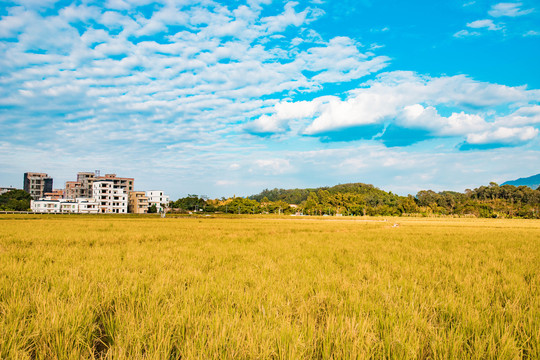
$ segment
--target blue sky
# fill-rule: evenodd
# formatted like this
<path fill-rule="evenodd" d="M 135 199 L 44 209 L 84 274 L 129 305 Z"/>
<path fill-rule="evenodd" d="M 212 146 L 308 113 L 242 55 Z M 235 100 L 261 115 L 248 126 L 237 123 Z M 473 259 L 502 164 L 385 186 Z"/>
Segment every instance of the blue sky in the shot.
<path fill-rule="evenodd" d="M 421 189 L 464 191 L 494 181 L 498 182 L 540 173 L 540 5 L 533 1 L 397 1 L 343 0 L 279 1 L 265 0 L 205 1 L 173 0 L 157 2 L 142 0 L 77 1 L 23 0 L 0 3 L 0 186 L 22 186 L 22 174 L 27 171 L 42 171 L 54 177 L 57 189 L 81 171 L 101 170 L 135 178 L 136 190 L 163 189 L 174 198 L 198 193 L 214 197 L 255 194 L 266 188 L 313 187 L 360 181 L 401 194 L 415 193 Z"/>

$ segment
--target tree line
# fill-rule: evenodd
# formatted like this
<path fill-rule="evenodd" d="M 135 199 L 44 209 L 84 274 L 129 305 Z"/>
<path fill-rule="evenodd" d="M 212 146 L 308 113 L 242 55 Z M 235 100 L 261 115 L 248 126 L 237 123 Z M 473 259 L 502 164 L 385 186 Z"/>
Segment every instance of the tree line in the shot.
<path fill-rule="evenodd" d="M 402 196 L 381 190 L 369 184 L 353 183 L 333 186 L 308 189 L 265 189 L 261 193 L 244 198 L 239 197 L 216 199 L 212 200 L 204 196 L 190 195 L 171 203 L 171 208 L 177 211 L 194 211 L 248 214 L 272 213 L 314 215 L 370 216 L 445 215 L 485 217 L 501 217 L 540 218 L 540 187 L 535 190 L 525 186 L 499 185 L 494 183 L 471 190 L 467 189 L 464 193 L 449 191 L 436 192 L 431 190 L 422 190 L 415 195 Z"/>

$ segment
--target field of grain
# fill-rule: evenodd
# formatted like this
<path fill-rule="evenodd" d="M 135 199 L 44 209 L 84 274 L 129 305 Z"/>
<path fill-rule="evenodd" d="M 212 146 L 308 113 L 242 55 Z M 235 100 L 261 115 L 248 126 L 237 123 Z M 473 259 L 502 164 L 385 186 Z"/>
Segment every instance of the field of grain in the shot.
<path fill-rule="evenodd" d="M 530 220 L 417 219 L 393 218 L 367 221 L 332 218 L 317 219 L 284 217 L 178 218 L 94 216 L 28 216 L 0 215 L 0 359 L 225 359 L 328 359 L 369 358 L 490 359 L 540 358 L 540 221 Z"/>

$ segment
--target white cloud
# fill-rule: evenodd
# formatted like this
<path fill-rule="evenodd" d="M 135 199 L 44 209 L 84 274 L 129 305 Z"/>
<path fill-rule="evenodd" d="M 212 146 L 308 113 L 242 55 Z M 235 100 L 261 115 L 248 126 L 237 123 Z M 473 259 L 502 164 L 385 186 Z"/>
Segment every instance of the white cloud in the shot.
<path fill-rule="evenodd" d="M 254 126 L 265 127 L 266 132 L 281 132 L 287 130 L 291 123 L 304 123 L 303 127 L 296 126 L 302 134 L 315 136 L 337 130 L 358 126 L 393 123 L 404 128 L 424 129 L 436 136 L 467 137 L 471 134 L 484 134 L 486 138 L 492 137 L 494 141 L 502 137 L 500 128 L 511 129 L 513 135 L 507 137 L 521 141 L 528 141 L 534 137 L 530 130 L 518 130 L 523 126 L 535 121 L 538 114 L 537 107 L 519 105 L 540 100 L 540 92 L 533 90 L 527 90 L 522 87 L 510 87 L 494 84 L 478 82 L 464 76 L 442 77 L 437 78 L 421 77 L 411 72 L 392 72 L 380 74 L 376 80 L 367 82 L 361 87 L 350 92 L 348 98 L 343 100 L 334 96 L 318 97 L 311 101 L 293 102 L 280 102 L 275 105 L 273 114 L 261 117 L 253 122 Z M 510 116 L 506 118 L 494 116 L 490 109 L 494 106 L 511 106 L 521 106 Z M 437 107 L 461 109 L 445 117 L 440 115 Z"/>
<path fill-rule="evenodd" d="M 519 144 L 534 139 L 538 134 L 539 130 L 532 127 L 516 128 L 499 127 L 499 128 L 484 132 L 471 134 L 467 136 L 467 142 L 470 144 L 488 144 L 499 143 L 511 145 Z"/>
<path fill-rule="evenodd" d="M 299 26 L 304 23 L 308 14 L 309 10 L 305 10 L 297 13 L 294 8 L 298 3 L 294 2 L 288 2 L 285 6 L 285 10 L 282 14 L 275 16 L 266 17 L 261 19 L 262 26 L 269 33 L 274 33 L 281 32 L 291 25 L 295 26 Z"/>
<path fill-rule="evenodd" d="M 532 30 L 529 30 L 529 31 L 522 35 L 525 37 L 534 36 L 532 37 L 540 36 L 540 32 Z"/>
<path fill-rule="evenodd" d="M 540 105 L 535 105 L 531 106 L 525 106 L 520 108 L 509 115 L 497 118 L 496 123 L 502 126 L 523 126 L 540 124 Z"/>
<path fill-rule="evenodd" d="M 272 159 L 259 159 L 255 161 L 255 165 L 259 168 L 255 171 L 260 171 L 265 174 L 272 175 L 283 174 L 289 172 L 293 169 L 291 166 L 290 161 L 286 159 L 274 158 Z"/>
<path fill-rule="evenodd" d="M 485 19 L 481 20 L 477 20 L 470 23 L 467 23 L 467 27 L 473 28 L 476 29 L 486 28 L 491 31 L 500 30 L 503 28 L 499 25 L 497 25 L 490 19 Z"/>
<path fill-rule="evenodd" d="M 7 10 L 9 15 L 5 16 L 0 19 L 0 38 L 8 38 L 13 37 L 20 31 L 29 23 L 33 20 L 34 14 L 26 10 L 22 7 L 14 7 Z"/>
<path fill-rule="evenodd" d="M 452 36 L 459 38 L 467 37 L 472 36 L 477 36 L 482 35 L 478 32 L 474 31 L 463 30 L 461 30 L 457 32 Z"/>
<path fill-rule="evenodd" d="M 303 69 L 308 71 L 319 72 L 312 79 L 322 82 L 341 82 L 359 78 L 381 69 L 387 66 L 389 58 L 381 56 L 370 59 L 368 55 L 361 53 L 358 49 L 359 45 L 349 38 L 345 37 L 337 37 L 330 40 L 328 44 L 311 48 L 297 57 L 298 61 L 303 62 Z"/>
<path fill-rule="evenodd" d="M 13 8 L 0 21 L 0 31 L 10 36 L 20 33 L 18 42 L 3 42 L 0 60 L 0 104 L 18 108 L 12 113 L 26 119 L 28 112 L 45 114 L 54 131 L 44 135 L 44 142 L 60 134 L 74 145 L 89 136 L 99 139 L 124 138 L 131 127 L 129 137 L 141 142 L 167 143 L 190 138 L 201 142 L 242 128 L 241 123 L 250 118 L 260 118 L 281 94 L 318 90 L 325 83 L 355 79 L 376 71 L 386 65 L 387 58 L 360 53 L 361 45 L 345 37 L 326 40 L 304 26 L 322 14 L 314 8 L 300 8 L 299 4 L 287 3 L 281 12 L 261 19 L 261 2 L 251 2 L 249 7 L 241 5 L 232 9 L 212 3 L 207 7 L 168 3 L 146 17 L 138 13 L 136 7 L 150 2 L 134 0 L 130 1 L 110 1 L 106 9 L 83 5 L 66 7 L 55 13 L 45 16 L 19 8 Z M 254 131 L 278 132 L 292 115 L 287 115 L 291 110 L 284 104 L 278 115 L 260 119 L 253 126 Z M 308 46 L 300 50 L 278 40 L 261 45 L 273 31 L 276 36 L 284 29 L 298 32 Z M 33 132 L 31 124 L 21 122 L 21 132 Z M 155 35 L 155 41 L 136 41 L 142 35 Z M 78 21 L 84 21 L 84 28 L 75 28 Z M 305 74 L 307 68 L 314 73 Z M 169 27 L 176 29 L 168 34 Z"/>
<path fill-rule="evenodd" d="M 492 6 L 488 12 L 490 16 L 497 17 L 503 17 L 501 16 L 514 17 L 521 16 L 529 14 L 534 11 L 531 9 L 522 10 L 520 9 L 523 4 L 520 2 L 516 3 L 499 3 Z"/>
<path fill-rule="evenodd" d="M 500 119 L 494 122 L 487 122 L 483 117 L 474 114 L 458 113 L 453 113 L 448 117 L 444 117 L 440 116 L 435 108 L 431 107 L 425 108 L 418 104 L 405 107 L 402 118 L 398 123 L 407 127 L 428 129 L 434 134 L 440 136 L 465 136 L 467 143 L 476 145 L 481 144 L 494 144 L 517 145 L 531 140 L 537 136 L 538 130 L 530 126 L 520 127 L 511 127 L 503 126 L 511 122 Z M 513 125 L 521 126 L 523 123 L 519 124 L 514 117 Z M 518 113 L 527 113 L 526 109 L 520 109 Z"/>
<path fill-rule="evenodd" d="M 289 127 L 289 122 L 293 120 L 313 117 L 317 108 L 317 103 L 309 101 L 290 102 L 287 101 L 283 102 L 278 102 L 273 108 L 274 114 L 270 115 L 263 115 L 252 122 L 246 125 L 246 130 L 257 133 L 277 133 L 286 131 Z"/>
<path fill-rule="evenodd" d="M 444 117 L 440 116 L 435 108 L 431 106 L 425 108 L 419 104 L 406 106 L 397 122 L 398 124 L 408 128 L 421 128 L 430 130 L 433 133 L 440 136 L 461 136 L 466 135 L 472 132 L 484 131 L 490 127 L 489 125 L 481 116 L 473 114 L 467 114 L 463 112 L 457 113 L 453 113 L 448 117 Z"/>

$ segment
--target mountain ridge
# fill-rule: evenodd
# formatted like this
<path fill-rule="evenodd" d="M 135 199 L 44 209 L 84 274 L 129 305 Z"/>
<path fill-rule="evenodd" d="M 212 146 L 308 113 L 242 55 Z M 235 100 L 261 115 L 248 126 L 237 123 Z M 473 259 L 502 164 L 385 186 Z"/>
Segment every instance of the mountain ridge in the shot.
<path fill-rule="evenodd" d="M 527 186 L 533 189 L 537 189 L 540 185 L 540 173 L 538 174 L 527 177 L 521 178 L 514 180 L 507 181 L 502 184 L 503 185 L 523 186 Z"/>

